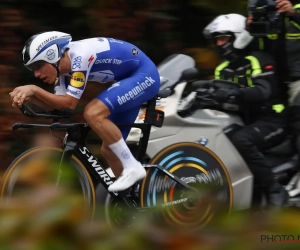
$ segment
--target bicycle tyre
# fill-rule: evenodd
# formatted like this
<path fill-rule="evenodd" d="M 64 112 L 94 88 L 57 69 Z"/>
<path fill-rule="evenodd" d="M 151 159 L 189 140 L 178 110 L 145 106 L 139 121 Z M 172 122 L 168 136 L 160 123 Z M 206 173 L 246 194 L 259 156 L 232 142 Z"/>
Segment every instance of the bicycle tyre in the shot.
<path fill-rule="evenodd" d="M 177 210 L 178 204 L 167 206 L 161 209 L 161 214 L 165 222 L 172 226 L 184 226 L 195 229 L 200 229 L 205 227 L 215 218 L 220 214 L 228 214 L 231 212 L 233 200 L 232 186 L 229 174 L 226 168 L 216 154 L 206 147 L 196 143 L 188 142 L 182 142 L 167 146 L 155 155 L 149 163 L 153 165 L 159 165 L 166 169 L 172 174 L 178 177 L 193 186 L 200 182 L 203 188 L 216 190 L 215 197 L 221 197 L 221 204 L 214 201 L 203 202 L 202 206 L 197 205 L 198 213 L 189 211 L 187 207 L 185 212 L 181 203 L 181 210 Z M 145 208 L 155 206 L 163 207 L 166 203 L 170 204 L 176 196 L 178 201 L 181 194 L 176 194 L 177 187 L 177 193 L 182 192 L 182 188 L 165 174 L 157 169 L 152 167 L 147 169 L 147 174 L 142 183 L 139 191 L 140 201 L 140 207 Z M 206 187 L 204 181 L 206 180 L 212 180 Z"/>
<path fill-rule="evenodd" d="M 56 165 L 52 163 L 55 161 L 49 162 L 47 156 L 51 155 L 52 159 L 60 159 L 61 155 L 63 151 L 61 148 L 51 147 L 34 147 L 24 152 L 15 159 L 6 170 L 2 179 L 1 192 L 0 199 L 4 202 L 14 197 L 14 189 L 17 181 L 16 176 L 19 173 L 21 183 L 33 181 L 28 174 L 28 169 L 26 170 L 27 166 L 31 172 L 33 168 L 35 171 L 48 171 L 49 167 L 49 165 Z M 76 156 L 72 155 L 72 156 L 68 164 L 69 164 L 76 170 L 75 174 L 79 181 L 81 190 L 85 204 L 89 210 L 89 217 L 90 219 L 94 218 L 95 213 L 96 209 L 96 193 L 92 179 L 90 175 L 85 168 L 81 162 Z M 41 165 L 45 169 L 38 169 Z M 25 177 L 21 175 L 23 170 Z M 54 171 L 54 169 L 50 169 L 49 171 Z M 36 167 L 37 164 L 40 164 L 40 166 Z"/>

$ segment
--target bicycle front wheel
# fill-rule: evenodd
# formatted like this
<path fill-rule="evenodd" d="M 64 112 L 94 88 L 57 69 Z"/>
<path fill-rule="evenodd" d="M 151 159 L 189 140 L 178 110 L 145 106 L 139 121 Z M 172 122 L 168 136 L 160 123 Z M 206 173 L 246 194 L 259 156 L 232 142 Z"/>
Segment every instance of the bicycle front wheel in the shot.
<path fill-rule="evenodd" d="M 79 159 L 73 155 L 68 163 L 60 166 L 60 161 L 62 154 L 62 149 L 53 147 L 35 147 L 37 148 L 32 148 L 20 155 L 13 161 L 4 174 L 1 189 L 1 198 L 2 202 L 7 202 L 16 199 L 35 199 L 49 193 L 60 195 L 67 195 L 67 197 L 74 197 L 79 198 L 84 210 L 89 218 L 93 218 L 94 216 L 96 204 L 96 195 L 94 186 L 91 177 Z"/>

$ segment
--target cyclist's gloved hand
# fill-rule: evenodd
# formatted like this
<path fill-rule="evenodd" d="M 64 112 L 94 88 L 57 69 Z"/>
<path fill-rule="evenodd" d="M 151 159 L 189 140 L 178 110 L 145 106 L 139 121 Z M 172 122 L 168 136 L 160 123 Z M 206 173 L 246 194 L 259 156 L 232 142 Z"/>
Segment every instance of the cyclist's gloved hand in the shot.
<path fill-rule="evenodd" d="M 240 93 L 239 89 L 231 88 L 229 89 L 219 89 L 215 91 L 214 95 L 214 99 L 219 102 L 225 102 L 229 100 L 230 99 L 234 100 L 238 98 L 240 94 Z"/>

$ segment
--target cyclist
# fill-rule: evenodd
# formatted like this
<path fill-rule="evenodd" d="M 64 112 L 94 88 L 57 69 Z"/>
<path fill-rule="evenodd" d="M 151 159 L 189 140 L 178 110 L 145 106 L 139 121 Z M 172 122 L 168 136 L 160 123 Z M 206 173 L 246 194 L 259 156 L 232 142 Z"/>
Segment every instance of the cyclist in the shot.
<path fill-rule="evenodd" d="M 230 98 L 234 98 L 240 106 L 241 114 L 245 122 L 245 127 L 235 133 L 231 139 L 237 149 L 246 161 L 254 176 L 255 184 L 264 190 L 266 194 L 268 205 L 281 206 L 286 204 L 288 196 L 286 191 L 275 179 L 271 170 L 271 165 L 263 155 L 263 151 L 275 146 L 280 143 L 286 138 L 285 125 L 285 110 L 280 96 L 279 85 L 275 79 L 274 71 L 276 70 L 274 62 L 270 55 L 261 51 L 252 51 L 249 49 L 253 38 L 245 29 L 246 19 L 244 16 L 237 14 L 220 15 L 212 21 L 204 30 L 204 35 L 208 38 L 213 39 L 218 51 L 224 60 L 215 70 L 215 79 L 222 79 L 234 81 L 240 86 L 239 90 L 234 89 L 226 90 L 220 89 L 215 92 L 215 99 L 221 102 L 225 102 Z"/>
<path fill-rule="evenodd" d="M 115 123 L 133 123 L 137 116 L 141 105 L 156 95 L 159 91 L 160 81 L 158 70 L 153 62 L 136 46 L 127 42 L 111 38 L 99 37 L 86 39 L 72 42 L 71 34 L 55 31 L 35 34 L 27 40 L 22 53 L 24 65 L 34 72 L 34 76 L 49 84 L 54 84 L 54 94 L 50 93 L 35 85 L 26 85 L 15 88 L 10 94 L 14 106 L 21 107 L 24 102 L 30 102 L 44 108 L 62 110 L 66 108 L 74 109 L 83 93 L 88 81 L 99 82 L 99 94 L 95 93 L 95 98 L 88 103 L 84 110 L 83 117 L 91 127 L 103 141 L 101 152 L 117 178 L 115 182 L 109 186 L 109 191 L 119 191 L 124 190 L 131 186 L 137 181 L 145 177 L 146 172 L 142 164 L 135 159 L 125 142 L 131 128 L 118 128 Z"/>

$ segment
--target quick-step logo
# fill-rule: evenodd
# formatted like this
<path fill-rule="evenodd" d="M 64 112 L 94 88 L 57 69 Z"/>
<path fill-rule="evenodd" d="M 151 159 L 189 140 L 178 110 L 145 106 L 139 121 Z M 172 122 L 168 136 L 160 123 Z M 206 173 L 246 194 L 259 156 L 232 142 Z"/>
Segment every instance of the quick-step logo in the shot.
<path fill-rule="evenodd" d="M 109 186 L 114 183 L 113 182 L 110 177 L 106 172 L 101 166 L 98 162 L 91 154 L 89 150 L 85 147 L 82 148 L 84 149 L 79 149 L 81 153 L 87 157 L 88 158 L 88 162 L 90 162 L 95 170 L 108 186 Z M 118 195 L 118 193 L 114 192 L 112 192 L 116 195 Z"/>

